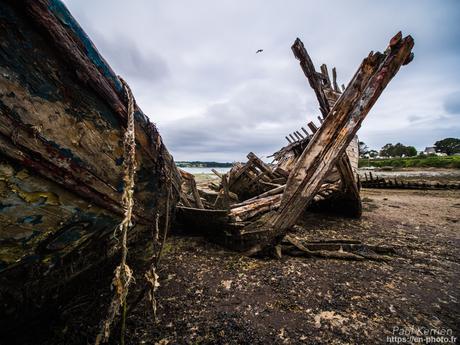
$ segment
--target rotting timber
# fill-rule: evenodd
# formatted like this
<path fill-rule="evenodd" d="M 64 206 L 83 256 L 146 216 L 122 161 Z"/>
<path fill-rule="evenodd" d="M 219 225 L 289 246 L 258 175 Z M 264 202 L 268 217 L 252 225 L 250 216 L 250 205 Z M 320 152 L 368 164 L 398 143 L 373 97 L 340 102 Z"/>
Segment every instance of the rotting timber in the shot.
<path fill-rule="evenodd" d="M 194 225 L 195 229 L 205 233 L 212 239 L 235 250 L 251 253 L 270 250 L 279 256 L 283 247 L 279 244 L 288 242 L 297 250 L 308 256 L 336 257 L 343 256 L 353 259 L 361 259 L 365 256 L 349 253 L 341 254 L 343 246 L 339 244 L 340 252 L 331 255 L 321 250 L 315 251 L 309 249 L 317 245 L 303 244 L 294 238 L 286 236 L 306 210 L 322 205 L 337 213 L 357 217 L 361 216 L 361 202 L 359 192 L 359 181 L 356 173 L 358 152 L 356 134 L 362 123 L 386 86 L 402 66 L 408 64 L 413 58 L 412 48 L 414 44 L 412 37 L 403 37 L 400 32 L 393 37 L 384 53 L 372 52 L 364 59 L 347 87 L 338 88 L 336 70 L 332 69 L 333 81 L 331 82 L 326 65 L 321 65 L 321 72 L 317 72 L 302 42 L 298 39 L 293 43 L 292 50 L 318 99 L 322 116 L 317 116 L 321 124 L 308 123 L 311 134 L 304 127 L 286 137 L 289 144 L 274 154 L 274 163 L 269 166 L 252 153 L 248 153 L 248 162 L 235 164 L 228 174 L 220 175 L 221 184 L 212 183 L 207 190 L 197 190 L 193 177 L 189 177 L 182 189 L 181 202 L 177 213 L 179 222 Z"/>
<path fill-rule="evenodd" d="M 127 99 L 119 79 L 63 4 L 57 0 L 36 0 L 32 1 L 0 1 L 0 325 L 0 339 L 8 339 L 9 344 L 31 341 L 40 343 L 40 336 L 52 330 L 66 330 L 63 343 L 82 343 L 93 342 L 100 322 L 106 314 L 114 268 L 119 261 L 119 237 L 114 233 L 123 217 L 123 139 L 127 121 Z M 137 169 L 134 194 L 133 225 L 128 232 L 129 263 L 134 269 L 137 284 L 144 284 L 144 274 L 158 255 L 167 227 L 165 223 L 179 199 L 180 175 L 155 126 L 135 104 L 136 157 Z"/>

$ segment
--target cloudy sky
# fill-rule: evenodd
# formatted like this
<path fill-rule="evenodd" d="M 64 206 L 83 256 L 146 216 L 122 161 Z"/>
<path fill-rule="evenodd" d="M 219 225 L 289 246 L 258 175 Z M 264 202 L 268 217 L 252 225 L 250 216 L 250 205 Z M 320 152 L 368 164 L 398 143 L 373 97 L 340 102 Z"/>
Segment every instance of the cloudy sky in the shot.
<path fill-rule="evenodd" d="M 319 113 L 316 99 L 290 49 L 296 36 L 302 39 L 317 68 L 323 63 L 337 68 L 339 82 L 347 84 L 362 60 L 371 51 L 384 50 L 390 38 L 399 30 L 415 38 L 415 61 L 401 69 L 372 109 L 359 132 L 360 139 L 376 150 L 389 142 L 400 142 L 422 149 L 445 137 L 460 137 L 460 1 L 436 0 L 377 1 L 233 0 L 158 1 L 154 0 L 64 0 L 70 10 L 117 73 L 130 83 L 139 105 L 158 127 L 169 149 L 177 160 L 200 160 L 231 161 L 242 160 L 249 151 L 265 157 L 287 143 L 283 136 L 315 119 Z M 257 49 L 264 49 L 263 53 L 255 54 Z"/>

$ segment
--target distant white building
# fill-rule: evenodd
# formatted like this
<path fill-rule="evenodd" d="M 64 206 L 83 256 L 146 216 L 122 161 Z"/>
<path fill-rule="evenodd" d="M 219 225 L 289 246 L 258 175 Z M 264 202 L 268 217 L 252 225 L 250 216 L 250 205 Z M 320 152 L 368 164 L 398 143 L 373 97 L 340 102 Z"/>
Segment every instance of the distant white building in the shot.
<path fill-rule="evenodd" d="M 436 154 L 436 150 L 435 147 L 426 147 L 424 151 L 422 152 L 427 155 L 432 154 Z"/>
<path fill-rule="evenodd" d="M 433 155 L 433 154 L 437 156 L 447 156 L 447 154 L 446 153 L 436 152 L 436 148 L 434 147 L 426 147 L 425 149 L 421 154 L 429 155 Z"/>

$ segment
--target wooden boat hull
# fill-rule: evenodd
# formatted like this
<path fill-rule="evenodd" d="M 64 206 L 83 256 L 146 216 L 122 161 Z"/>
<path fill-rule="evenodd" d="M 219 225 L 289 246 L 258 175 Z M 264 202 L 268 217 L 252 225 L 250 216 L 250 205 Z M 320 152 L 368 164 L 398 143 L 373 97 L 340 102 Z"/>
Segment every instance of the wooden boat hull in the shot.
<path fill-rule="evenodd" d="M 34 318 L 34 309 L 40 314 L 59 306 L 59 316 L 81 296 L 99 290 L 98 296 L 110 293 L 110 283 L 118 252 L 118 240 L 112 236 L 123 215 L 121 200 L 123 189 L 123 140 L 127 115 L 125 94 L 118 78 L 62 3 L 56 0 L 20 1 L 0 1 L 0 306 L 0 322 L 5 325 Z M 156 128 L 136 105 L 135 113 L 137 173 L 135 183 L 134 227 L 129 233 L 130 264 L 138 268 L 135 272 L 142 276 L 155 250 L 152 245 L 152 227 L 158 213 L 161 227 L 177 202 L 180 179 L 172 158 L 164 145 Z M 89 318 L 100 319 L 103 307 Z M 9 327 L 2 327 L 1 334 Z M 91 313 L 91 307 L 84 312 Z M 107 302 L 102 298 L 100 304 Z"/>

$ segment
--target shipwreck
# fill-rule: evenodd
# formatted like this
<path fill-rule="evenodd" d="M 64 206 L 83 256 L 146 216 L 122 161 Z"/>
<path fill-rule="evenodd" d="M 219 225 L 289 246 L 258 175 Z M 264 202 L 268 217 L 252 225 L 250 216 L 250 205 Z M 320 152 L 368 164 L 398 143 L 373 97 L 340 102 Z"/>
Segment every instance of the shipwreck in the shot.
<path fill-rule="evenodd" d="M 292 46 L 292 50 L 318 100 L 320 113 L 316 124 L 312 121 L 286 137 L 288 144 L 272 155 L 274 162 L 269 165 L 265 163 L 252 152 L 247 155 L 248 160 L 245 164 L 238 163 L 226 174 L 216 173 L 222 181 L 218 184 L 212 182 L 207 189 L 198 190 L 192 174 L 180 171 L 184 179 L 177 218 L 179 223 L 184 223 L 205 234 L 211 239 L 232 249 L 248 253 L 273 249 L 280 256 L 280 243 L 299 219 L 304 211 L 317 208 L 326 209 L 343 216 L 361 217 L 362 207 L 359 191 L 361 184 L 357 173 L 358 163 L 358 143 L 356 134 L 362 122 L 388 83 L 401 67 L 413 60 L 413 41 L 410 36 L 403 38 L 399 32 L 393 37 L 384 53 L 372 53 L 362 62 L 348 86 L 338 86 L 336 69 L 332 68 L 332 79 L 325 64 L 317 71 L 302 41 L 297 38 Z"/>
<path fill-rule="evenodd" d="M 319 123 L 299 124 L 299 130 L 286 136 L 287 145 L 274 154 L 272 164 L 267 164 L 253 153 L 248 153 L 248 162 L 236 164 L 227 174 L 219 174 L 220 181 L 205 188 L 198 187 L 192 174 L 177 169 L 155 126 L 136 104 L 127 84 L 117 76 L 60 0 L 6 0 L 0 2 L 0 319 L 2 326 L 0 338 L 19 343 L 32 339 L 37 343 L 44 342 L 38 335 L 49 334 L 55 325 L 65 325 L 65 338 L 77 343 L 93 342 L 110 305 L 112 277 L 120 259 L 131 266 L 138 284 L 153 277 L 146 274 L 158 261 L 164 241 L 172 223 L 185 225 L 232 249 L 248 254 L 275 253 L 278 257 L 286 247 L 286 241 L 305 254 L 328 257 L 363 258 L 363 245 L 354 242 L 320 244 L 302 243 L 288 235 L 305 210 L 324 208 L 341 215 L 356 217 L 361 216 L 360 182 L 356 172 L 358 152 L 356 135 L 361 124 L 386 86 L 402 66 L 412 60 L 413 39 L 400 33 L 393 37 L 384 53 L 369 53 L 348 85 L 339 87 L 335 68 L 330 77 L 326 64 L 317 71 L 300 38 L 293 43 L 292 50 L 319 102 Z M 118 230 L 123 223 L 128 238 L 122 238 Z M 135 132 L 131 144 L 126 144 L 126 134 Z M 386 252 L 381 248 L 372 248 L 377 252 Z"/>

